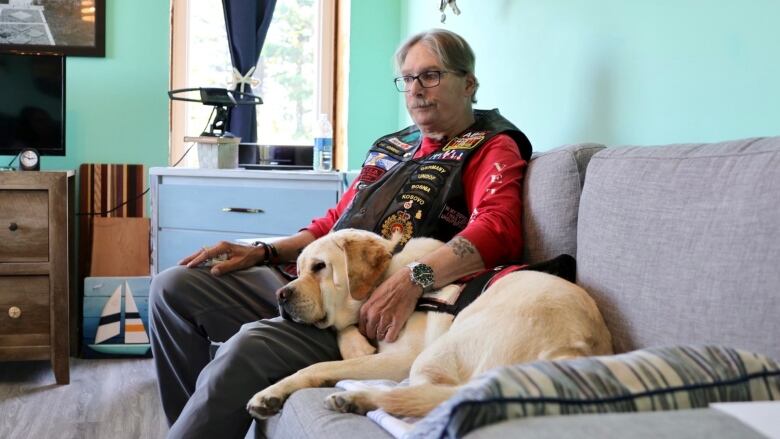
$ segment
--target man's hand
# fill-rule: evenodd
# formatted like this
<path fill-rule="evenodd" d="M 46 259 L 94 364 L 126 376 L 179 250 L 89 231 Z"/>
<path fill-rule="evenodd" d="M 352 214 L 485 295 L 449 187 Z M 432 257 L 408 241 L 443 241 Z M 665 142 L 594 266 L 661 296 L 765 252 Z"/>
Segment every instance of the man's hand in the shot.
<path fill-rule="evenodd" d="M 369 339 L 384 340 L 394 343 L 407 320 L 414 310 L 418 299 L 422 293 L 422 289 L 411 282 L 409 269 L 405 268 L 400 270 L 377 287 L 370 297 L 362 306 L 360 310 L 359 331 Z"/>
<path fill-rule="evenodd" d="M 213 258 L 218 258 L 223 257 L 225 260 L 216 264 L 211 267 L 211 273 L 216 276 L 234 271 L 251 267 L 256 265 L 265 258 L 264 248 L 237 244 L 225 241 L 223 241 L 212 247 L 204 247 L 199 251 L 181 260 L 178 265 L 185 265 L 189 268 L 197 267 Z"/>

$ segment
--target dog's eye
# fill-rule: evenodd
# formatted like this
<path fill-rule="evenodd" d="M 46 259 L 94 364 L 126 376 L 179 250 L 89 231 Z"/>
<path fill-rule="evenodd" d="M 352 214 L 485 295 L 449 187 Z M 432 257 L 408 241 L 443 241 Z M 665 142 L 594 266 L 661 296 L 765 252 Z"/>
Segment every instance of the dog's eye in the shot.
<path fill-rule="evenodd" d="M 327 265 L 323 262 L 317 262 L 319 263 L 315 263 L 312 267 L 312 272 L 316 272 L 315 273 L 325 268 L 326 266 Z"/>

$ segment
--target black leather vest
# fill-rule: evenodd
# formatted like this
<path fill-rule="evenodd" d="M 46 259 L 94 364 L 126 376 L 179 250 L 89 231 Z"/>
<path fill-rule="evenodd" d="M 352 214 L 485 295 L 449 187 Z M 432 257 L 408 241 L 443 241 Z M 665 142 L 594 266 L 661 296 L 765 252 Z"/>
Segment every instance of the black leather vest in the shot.
<path fill-rule="evenodd" d="M 462 173 L 469 159 L 477 149 L 498 134 L 507 134 L 515 141 L 523 158 L 529 161 L 532 150 L 531 144 L 523 133 L 495 110 L 474 110 L 475 122 L 468 129 L 450 140 L 434 153 L 417 159 L 412 158 L 421 144 L 421 135 L 416 126 L 411 126 L 377 140 L 370 149 L 358 179 L 357 191 L 351 203 L 332 229 L 354 228 L 373 231 L 387 238 L 399 230 L 403 235 L 402 244 L 414 237 L 431 237 L 446 242 L 467 226 L 470 215 L 466 205 L 462 181 Z"/>

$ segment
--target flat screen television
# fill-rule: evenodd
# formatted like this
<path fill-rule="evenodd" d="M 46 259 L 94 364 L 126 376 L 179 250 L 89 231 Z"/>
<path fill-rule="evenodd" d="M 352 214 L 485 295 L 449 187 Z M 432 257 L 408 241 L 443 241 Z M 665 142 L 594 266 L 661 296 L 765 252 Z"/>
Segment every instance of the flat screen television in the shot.
<path fill-rule="evenodd" d="M 65 58 L 61 56 L 38 55 L 0 54 L 0 155 L 16 155 L 22 148 L 29 147 L 35 148 L 43 155 L 65 155 Z"/>

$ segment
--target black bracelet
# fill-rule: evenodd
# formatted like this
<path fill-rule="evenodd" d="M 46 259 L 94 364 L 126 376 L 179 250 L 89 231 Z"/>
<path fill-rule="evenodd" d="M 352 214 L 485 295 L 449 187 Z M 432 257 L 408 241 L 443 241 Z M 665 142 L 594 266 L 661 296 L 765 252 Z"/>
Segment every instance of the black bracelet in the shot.
<path fill-rule="evenodd" d="M 266 248 L 270 250 L 270 257 L 268 258 L 269 262 L 276 263 L 279 261 L 279 256 L 278 251 L 274 245 L 270 243 L 266 243 Z"/>
<path fill-rule="evenodd" d="M 269 248 L 269 244 L 266 243 L 262 241 L 255 241 L 252 245 L 256 247 L 260 246 L 264 248 L 264 253 L 263 260 L 259 262 L 261 263 L 258 265 L 267 265 L 270 260 L 270 258 L 271 252 Z"/>
<path fill-rule="evenodd" d="M 269 243 L 266 243 L 262 241 L 256 241 L 251 245 L 256 246 L 262 246 L 264 250 L 264 258 L 261 262 L 262 265 L 268 265 L 272 263 L 277 262 L 279 257 L 278 251 L 274 245 Z"/>

